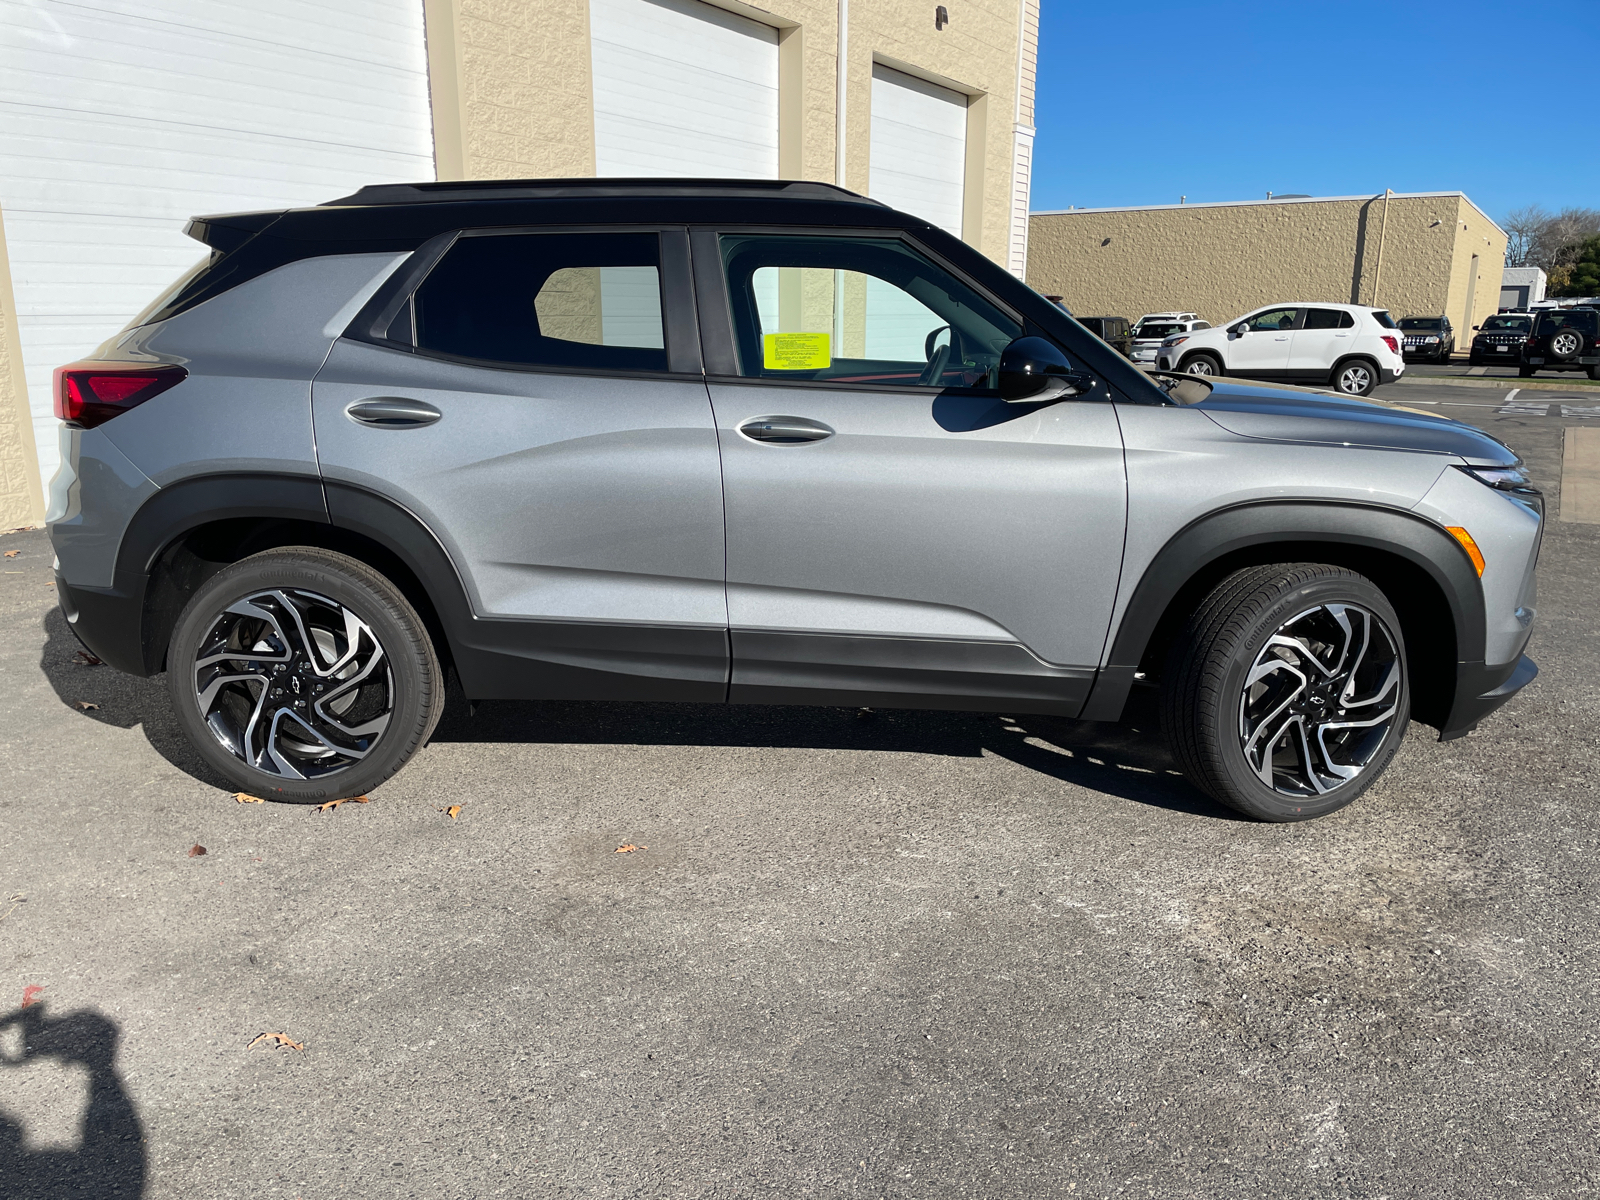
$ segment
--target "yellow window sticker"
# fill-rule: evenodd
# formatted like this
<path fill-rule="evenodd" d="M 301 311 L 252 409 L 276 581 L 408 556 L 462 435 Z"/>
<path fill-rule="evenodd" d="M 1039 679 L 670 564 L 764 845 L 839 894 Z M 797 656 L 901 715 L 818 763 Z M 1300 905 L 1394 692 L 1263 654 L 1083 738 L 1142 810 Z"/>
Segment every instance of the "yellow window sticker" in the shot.
<path fill-rule="evenodd" d="M 794 332 L 764 335 L 764 368 L 770 370 L 812 370 L 828 368 L 831 364 L 829 333 Z"/>

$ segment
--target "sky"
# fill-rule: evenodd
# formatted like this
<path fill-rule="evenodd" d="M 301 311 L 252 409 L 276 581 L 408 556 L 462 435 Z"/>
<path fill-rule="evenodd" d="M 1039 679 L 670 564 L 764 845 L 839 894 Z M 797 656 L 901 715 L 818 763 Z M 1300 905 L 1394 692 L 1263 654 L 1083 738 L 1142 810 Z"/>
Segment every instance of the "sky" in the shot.
<path fill-rule="evenodd" d="M 1269 192 L 1338 195 L 1461 190 L 1494 220 L 1523 205 L 1600 207 L 1600 0 L 1575 0 L 1552 7 L 1462 0 L 1437 5 L 1347 0 L 1329 4 L 1290 0 L 1276 6 L 1213 0 L 1143 0 L 1133 6 L 1084 0 L 1042 0 L 1032 210 L 1105 206 L 1261 199 Z"/>

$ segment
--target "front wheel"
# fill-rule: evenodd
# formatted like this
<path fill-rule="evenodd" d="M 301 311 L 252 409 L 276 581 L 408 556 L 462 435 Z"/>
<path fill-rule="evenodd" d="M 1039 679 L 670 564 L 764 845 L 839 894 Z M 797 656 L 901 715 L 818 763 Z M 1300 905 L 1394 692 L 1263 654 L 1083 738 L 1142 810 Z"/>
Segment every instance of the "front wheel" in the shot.
<path fill-rule="evenodd" d="M 1222 374 L 1222 364 L 1214 356 L 1207 354 L 1196 354 L 1183 364 L 1183 372 L 1193 375 L 1202 376 L 1218 376 Z"/>
<path fill-rule="evenodd" d="M 1409 718 L 1409 679 L 1399 620 L 1383 593 L 1365 577 L 1334 565 L 1299 563 L 1248 568 L 1230 575 L 1200 603 L 1170 652 L 1162 680 L 1162 724 L 1174 754 L 1188 779 L 1214 798 L 1253 818 L 1277 822 L 1305 820 L 1343 808 L 1370 787 L 1390 762 L 1404 736 Z"/>
<path fill-rule="evenodd" d="M 224 569 L 199 588 L 178 619 L 168 646 L 168 689 L 182 729 L 200 756 L 237 789 L 259 796 L 308 804 L 366 793 L 397 772 L 425 742 L 442 712 L 445 688 L 438 658 L 418 613 L 389 580 L 356 559 L 316 547 L 288 547 L 255 554 Z"/>
<path fill-rule="evenodd" d="M 1373 392 L 1378 384 L 1378 371 L 1372 364 L 1364 360 L 1354 360 L 1340 365 L 1334 372 L 1333 383 L 1334 389 L 1342 394 L 1363 397 Z"/>

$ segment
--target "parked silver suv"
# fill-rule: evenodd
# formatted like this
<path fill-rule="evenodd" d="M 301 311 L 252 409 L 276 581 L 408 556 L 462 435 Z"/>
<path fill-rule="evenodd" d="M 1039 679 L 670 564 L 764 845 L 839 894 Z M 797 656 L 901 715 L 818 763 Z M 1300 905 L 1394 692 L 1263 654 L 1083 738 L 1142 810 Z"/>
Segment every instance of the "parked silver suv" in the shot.
<path fill-rule="evenodd" d="M 452 674 L 466 699 L 554 698 L 947 708 L 1117 721 L 1134 688 L 1159 688 L 1168 737 L 1194 784 L 1259 819 L 1297 820 L 1336 810 L 1369 787 L 1395 753 L 1412 716 L 1455 738 L 1525 685 L 1542 501 L 1506 446 L 1462 424 L 1366 402 L 1140 371 L 981 254 L 921 220 L 819 183 L 578 180 L 376 186 L 316 209 L 197 218 L 189 230 L 212 255 L 89 360 L 57 372 L 64 464 L 51 489 L 62 610 L 86 646 L 118 669 L 166 676 L 179 720 L 203 758 L 242 791 L 305 802 L 369 791 L 428 741 Z"/>

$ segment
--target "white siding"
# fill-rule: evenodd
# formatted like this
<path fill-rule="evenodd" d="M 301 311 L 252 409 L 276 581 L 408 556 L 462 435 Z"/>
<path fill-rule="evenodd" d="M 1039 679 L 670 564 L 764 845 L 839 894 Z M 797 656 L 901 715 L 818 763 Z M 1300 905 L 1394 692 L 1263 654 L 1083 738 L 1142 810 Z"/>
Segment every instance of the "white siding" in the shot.
<path fill-rule="evenodd" d="M 960 238 L 962 231 L 968 97 L 880 65 L 873 67 L 869 195 L 895 208 L 920 216 Z"/>
<path fill-rule="evenodd" d="M 695 0 L 589 0 L 597 175 L 616 177 L 667 177 L 776 178 L 778 174 L 778 60 L 777 29 Z"/>
<path fill-rule="evenodd" d="M 59 457 L 49 391 L 52 368 L 94 350 L 206 251 L 181 233 L 187 218 L 198 214 L 309 205 L 337 197 L 368 183 L 434 178 L 421 0 L 79 0 L 71 4 L 0 0 L 0 204 L 4 210 L 24 359 L 44 475 L 52 475 Z"/>

